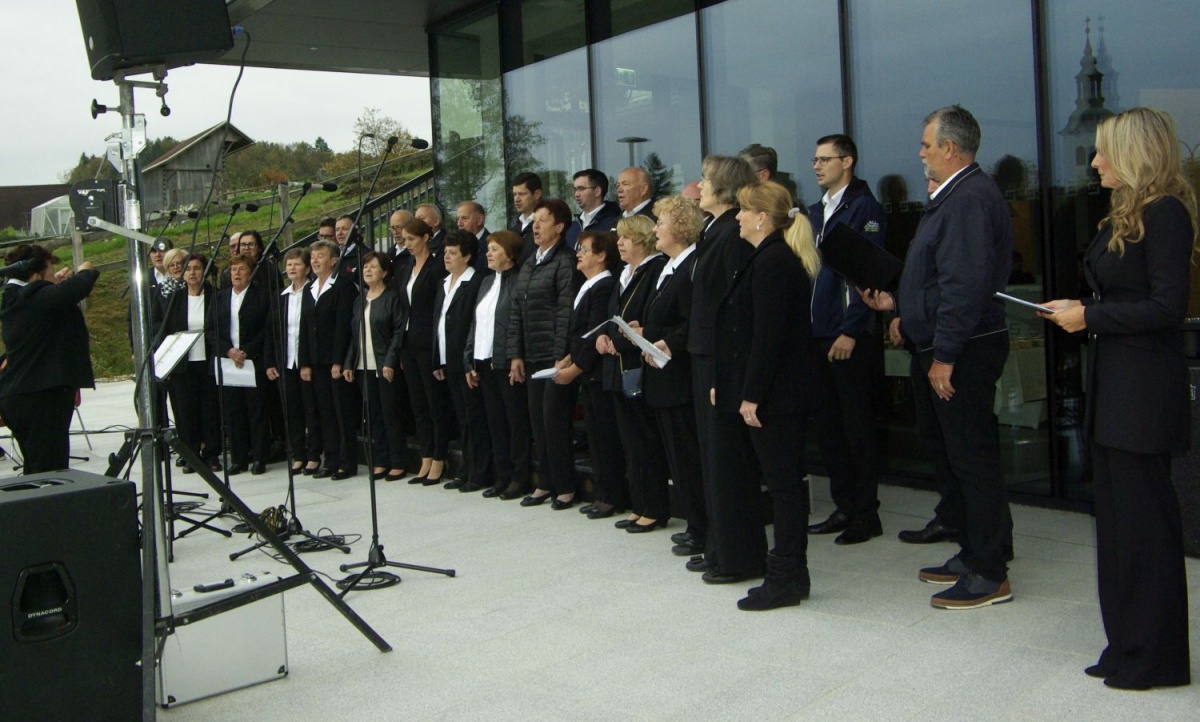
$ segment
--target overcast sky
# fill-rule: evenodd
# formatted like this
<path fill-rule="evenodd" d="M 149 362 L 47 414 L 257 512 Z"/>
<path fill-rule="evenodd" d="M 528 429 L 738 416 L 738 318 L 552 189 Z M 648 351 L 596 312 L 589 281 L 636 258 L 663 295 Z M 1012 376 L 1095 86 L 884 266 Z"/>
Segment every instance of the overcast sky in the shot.
<path fill-rule="evenodd" d="M 0 95 L 7 101 L 0 127 L 0 186 L 58 183 L 60 173 L 75 166 L 81 153 L 103 155 L 107 135 L 120 130 L 120 116 L 112 112 L 92 121 L 89 109 L 92 98 L 116 107 L 119 95 L 114 83 L 91 80 L 75 3 L 68 0 L 45 0 L 35 3 L 6 0 L 4 12 L 7 40 L 0 44 Z M 431 126 L 427 79 L 248 68 L 238 89 L 232 116 L 233 124 L 254 139 L 286 143 L 323 137 L 335 151 L 354 150 L 353 123 L 365 107 L 373 106 L 401 122 L 412 134 L 429 139 Z M 136 91 L 136 109 L 146 116 L 148 137 L 186 138 L 224 120 L 236 68 L 198 65 L 169 71 L 167 100 L 173 114 L 165 118 L 159 114 L 159 103 L 152 90 Z"/>

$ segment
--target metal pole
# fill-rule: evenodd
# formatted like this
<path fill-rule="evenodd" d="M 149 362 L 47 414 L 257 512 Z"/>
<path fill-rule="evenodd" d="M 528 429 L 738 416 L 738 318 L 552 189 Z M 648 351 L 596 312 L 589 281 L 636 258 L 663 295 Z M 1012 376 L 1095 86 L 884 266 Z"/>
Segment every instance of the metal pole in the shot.
<path fill-rule="evenodd" d="M 292 210 L 290 196 L 290 187 L 288 183 L 280 183 L 278 186 L 279 204 L 282 234 L 279 241 L 285 246 L 290 246 L 293 242 L 292 225 L 286 221 L 291 217 Z"/>

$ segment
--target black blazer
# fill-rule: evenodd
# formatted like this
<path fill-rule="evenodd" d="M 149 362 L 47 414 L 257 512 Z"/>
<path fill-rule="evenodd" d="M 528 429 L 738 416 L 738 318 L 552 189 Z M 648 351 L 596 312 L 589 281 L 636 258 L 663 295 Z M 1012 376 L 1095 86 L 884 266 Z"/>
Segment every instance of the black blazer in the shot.
<path fill-rule="evenodd" d="M 478 246 L 476 254 L 472 259 L 471 265 L 476 269 L 477 274 L 486 274 L 491 272 L 487 264 L 487 239 L 491 232 L 484 226 L 478 239 Z"/>
<path fill-rule="evenodd" d="M 269 346 L 265 361 L 267 368 L 273 367 L 282 373 L 287 364 L 287 331 L 289 307 L 288 296 L 283 294 L 283 287 L 280 290 L 269 295 L 271 302 L 271 317 L 268 332 L 271 336 L 272 342 Z M 301 293 L 299 328 L 300 339 L 298 343 L 297 360 L 297 368 L 303 365 L 300 360 L 304 341 L 304 304 L 306 295 L 311 300 L 310 294 L 312 282 L 311 278 L 302 288 Z M 288 280 L 287 289 L 291 285 Z"/>
<path fill-rule="evenodd" d="M 428 242 L 428 246 L 431 252 L 431 253 L 440 255 L 444 249 L 445 245 L 446 231 L 444 228 L 440 228 L 432 234 Z"/>
<path fill-rule="evenodd" d="M 162 320 L 162 332 L 164 337 L 170 334 L 188 330 L 188 293 L 185 285 L 169 296 L 159 298 L 161 308 Z M 211 285 L 207 281 L 202 284 L 202 296 L 204 300 L 204 317 L 207 319 L 215 292 Z"/>
<path fill-rule="evenodd" d="M 581 218 L 577 216 L 567 230 L 565 236 L 568 246 L 573 249 L 578 249 L 578 237 L 584 231 L 610 231 L 615 232 L 615 225 L 622 215 L 620 207 L 614 202 L 604 201 L 599 210 L 586 227 L 582 225 Z"/>
<path fill-rule="evenodd" d="M 239 349 L 246 353 L 248 359 L 260 362 L 268 355 L 268 346 L 271 342 L 269 330 L 270 320 L 270 300 L 263 288 L 252 284 L 246 288 L 244 298 L 238 314 L 239 326 Z M 231 286 L 215 293 L 209 309 L 209 322 L 205 325 L 212 358 L 224 358 L 230 348 L 234 348 L 231 335 L 231 302 L 233 290 Z"/>
<path fill-rule="evenodd" d="M 610 297 L 607 318 L 619 315 L 627 322 L 636 321 L 643 323 L 645 307 L 654 293 L 657 279 L 668 259 L 662 254 L 644 261 L 633 273 L 633 277 L 623 292 L 618 281 L 614 285 Z M 621 372 L 639 368 L 642 364 L 641 351 L 613 326 L 603 331 L 609 336 L 620 356 L 605 355 L 603 361 L 604 366 L 603 373 L 604 389 L 614 391 L 621 390 Z"/>
<path fill-rule="evenodd" d="M 645 363 L 643 374 L 643 393 L 647 404 L 654 408 L 669 408 L 692 403 L 691 372 L 690 357 L 686 349 L 687 332 L 693 292 L 691 275 L 697 256 L 694 250 L 649 298 L 644 314 L 643 323 L 644 337 L 651 342 L 665 340 L 671 354 L 671 361 L 661 370 Z"/>
<path fill-rule="evenodd" d="M 1107 250 L 1112 230 L 1110 225 L 1098 234 L 1084 256 L 1085 276 L 1095 296 L 1082 299 L 1090 341 L 1087 371 L 1088 425 L 1090 436 L 1097 444 L 1138 453 L 1156 454 L 1187 450 L 1189 443 L 1188 375 L 1180 330 L 1187 309 L 1193 237 L 1190 217 L 1182 203 L 1174 197 L 1162 197 L 1145 208 L 1143 219 L 1146 234 L 1140 243 L 1125 243 L 1123 256 Z"/>
<path fill-rule="evenodd" d="M 777 232 L 765 238 L 736 275 L 717 312 L 715 377 L 717 411 L 736 413 L 743 401 L 758 403 L 758 417 L 805 412 L 805 390 L 813 377 L 807 370 L 813 357 L 810 314 L 811 282 L 800 261 L 786 244 L 781 233 Z"/>
<path fill-rule="evenodd" d="M 517 268 L 523 266 L 528 258 L 534 255 L 537 249 L 533 236 L 533 225 L 531 221 L 523 230 L 519 215 L 510 226 L 510 229 L 522 237 L 522 249 L 516 264 Z"/>
<path fill-rule="evenodd" d="M 596 350 L 596 339 L 598 333 L 583 339 L 583 335 L 611 317 L 608 311 L 617 281 L 616 276 L 610 276 L 598 281 L 586 292 L 572 312 L 568 326 L 569 348 L 573 364 L 579 367 L 583 372 L 577 380 L 583 382 L 601 381 L 603 366 L 600 353 Z"/>
<path fill-rule="evenodd" d="M 469 280 L 460 277 L 459 285 L 446 311 L 446 358 L 440 358 L 437 332 L 438 324 L 444 309 L 446 296 L 444 282 L 438 285 L 434 305 L 434 335 L 432 340 L 435 367 L 442 367 L 449 374 L 465 374 L 468 368 L 463 361 L 465 355 L 479 289 L 484 278 L 483 274 L 475 272 Z"/>
<path fill-rule="evenodd" d="M 402 339 L 402 348 L 414 351 L 431 351 L 434 329 L 436 324 L 435 307 L 436 296 L 447 273 L 441 254 L 431 252 L 417 276 L 410 300 L 406 289 L 415 265 L 415 259 L 406 265 L 396 276 L 396 290 L 402 310 L 406 317 L 407 328 Z"/>
<path fill-rule="evenodd" d="M 475 305 L 476 307 L 491 290 L 499 275 L 501 287 L 497 301 L 494 321 L 492 349 L 486 358 L 491 359 L 493 368 L 508 369 L 510 360 L 507 352 L 508 332 L 513 301 L 513 294 L 518 273 L 518 268 L 514 266 L 500 274 L 490 271 L 483 275 L 476 293 Z M 464 365 L 473 369 L 477 356 L 474 352 L 476 328 L 476 316 L 472 311 L 470 326 L 464 348 Z"/>
<path fill-rule="evenodd" d="M 399 369 L 399 352 L 403 331 L 404 315 L 398 297 L 392 289 L 386 287 L 382 294 L 370 302 L 369 330 L 377 369 L 381 370 L 386 367 L 394 369 Z M 361 346 L 360 335 L 360 320 L 363 314 L 361 296 L 356 296 L 351 317 L 351 339 L 343 365 L 344 368 L 356 370 Z"/>
<path fill-rule="evenodd" d="M 342 249 L 336 263 L 337 275 L 353 280 L 354 284 L 362 284 L 362 274 L 359 260 L 361 247 L 361 255 L 365 255 L 373 249 L 369 245 L 360 240 L 351 245 L 348 240 L 346 247 Z"/>
<path fill-rule="evenodd" d="M 311 290 L 317 286 L 317 280 L 310 281 L 303 298 L 298 356 L 300 367 L 319 365 L 338 365 L 344 362 L 351 339 L 353 318 L 353 307 L 359 292 L 348 276 L 331 276 L 327 283 L 333 284 L 315 301 Z"/>
<path fill-rule="evenodd" d="M 0 320 L 3 340 L 7 351 L 7 365 L 0 375 L 0 398 L 58 387 L 81 388 L 95 386 L 90 358 L 89 337 L 83 314 L 77 304 L 89 295 L 99 275 L 98 271 L 88 268 L 57 284 L 38 280 L 25 285 L 5 284 L 0 306 Z"/>
<path fill-rule="evenodd" d="M 712 356 L 715 352 L 715 334 L 717 310 L 737 271 L 742 268 L 755 249 L 751 244 L 740 237 L 739 225 L 736 219 L 738 208 L 734 207 L 717 217 L 704 231 L 694 254 L 698 257 L 693 268 L 693 295 L 688 329 L 687 350 L 690 354 Z"/>

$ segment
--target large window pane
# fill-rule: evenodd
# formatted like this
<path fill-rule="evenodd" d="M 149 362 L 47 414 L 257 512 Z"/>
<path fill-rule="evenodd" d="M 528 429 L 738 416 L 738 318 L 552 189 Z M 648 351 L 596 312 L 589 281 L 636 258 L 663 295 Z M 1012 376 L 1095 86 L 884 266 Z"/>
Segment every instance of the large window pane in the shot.
<path fill-rule="evenodd" d="M 506 213 L 506 197 L 503 145 L 496 140 L 503 135 L 500 71 L 499 28 L 497 14 L 493 12 L 435 32 L 431 37 L 436 65 L 435 77 L 431 78 L 431 92 L 436 138 L 434 149 L 437 174 L 437 197 L 443 208 L 453 209 L 460 201 L 477 199 L 494 219 L 491 227 L 503 227 Z"/>
<path fill-rule="evenodd" d="M 572 173 L 591 166 L 590 112 L 588 99 L 586 50 L 582 48 L 505 74 L 506 107 L 505 148 L 509 178 L 526 171 L 536 172 L 542 176 L 546 197 L 570 198 L 572 194 L 570 186 Z"/>
<path fill-rule="evenodd" d="M 677 193 L 687 181 L 699 179 L 701 155 L 695 15 L 688 15 L 619 36 L 592 46 L 593 56 L 597 154 L 598 167 L 613 178 L 631 164 L 646 167 L 657 180 L 655 194 Z"/>
<path fill-rule="evenodd" d="M 1108 208 L 1108 195 L 1088 167 L 1095 150 L 1094 138 L 1096 123 L 1112 114 L 1139 105 L 1153 106 L 1172 114 L 1182 145 L 1185 168 L 1194 185 L 1200 186 L 1200 73 L 1200 46 L 1195 41 L 1195 22 L 1180 22 L 1180 5 L 1162 0 L 1132 5 L 1111 0 L 1058 0 L 1046 4 L 1047 84 L 1052 137 L 1051 160 L 1053 183 L 1051 188 L 1053 253 L 1056 265 L 1052 286 L 1054 297 L 1076 297 L 1090 292 L 1083 280 L 1079 259 L 1097 232 L 1097 224 Z M 1084 350 L 1082 335 L 1058 334 L 1054 362 L 1057 369 L 1057 393 L 1062 405 L 1061 431 L 1075 448 L 1080 446 L 1081 419 L 1085 402 L 1082 383 Z M 1065 476 L 1065 494 L 1071 498 L 1087 498 L 1089 489 L 1083 485 L 1083 465 L 1074 457 Z M 1193 266 L 1189 316 L 1200 316 L 1200 272 Z"/>
<path fill-rule="evenodd" d="M 536 63 L 584 47 L 587 41 L 584 7 L 584 0 L 522 0 L 519 7 L 521 18 L 521 31 L 522 65 Z"/>
<path fill-rule="evenodd" d="M 701 12 L 706 76 L 705 80 L 708 126 L 707 150 L 712 154 L 731 155 L 753 142 L 772 147 L 777 151 L 780 171 L 797 184 L 802 202 L 813 203 L 820 197 L 809 165 L 817 137 L 843 130 L 837 3 L 799 3 L 794 0 L 729 0 Z M 752 40 L 769 27 L 785 32 L 788 42 L 773 44 L 769 52 Z"/>
<path fill-rule="evenodd" d="M 1021 259 L 1010 285 L 1010 293 L 1042 298 L 1040 207 L 1038 196 L 1031 10 L 1027 0 L 967 0 L 950 4 L 939 0 L 916 0 L 903 4 L 885 0 L 858 0 L 848 5 L 854 134 L 861 154 L 861 176 L 869 182 L 889 213 L 888 246 L 900 257 L 906 252 L 928 195 L 918 152 L 924 116 L 936 108 L 958 102 L 972 112 L 982 127 L 982 146 L 976 160 L 1004 189 L 1013 216 L 1015 248 Z M 996 393 L 1001 428 L 1003 475 L 1010 489 L 1035 494 L 1051 493 L 1045 346 L 1043 323 L 1028 312 L 1010 309 L 1010 358 Z M 889 349 L 885 366 L 888 375 L 887 470 L 895 474 L 929 473 L 928 460 L 919 455 L 905 352 Z"/>

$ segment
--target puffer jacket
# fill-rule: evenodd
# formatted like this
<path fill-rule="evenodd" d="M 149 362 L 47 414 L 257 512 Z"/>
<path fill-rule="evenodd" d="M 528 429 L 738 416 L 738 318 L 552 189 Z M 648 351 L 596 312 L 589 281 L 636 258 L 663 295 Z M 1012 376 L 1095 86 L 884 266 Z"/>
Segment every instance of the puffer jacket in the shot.
<path fill-rule="evenodd" d="M 523 359 L 526 365 L 551 365 L 568 353 L 568 328 L 575 294 L 579 286 L 574 258 L 562 241 L 549 250 L 541 265 L 536 262 L 536 254 L 531 254 L 521 267 L 516 281 L 508 331 L 507 354 L 510 359 L 517 358 Z"/>

